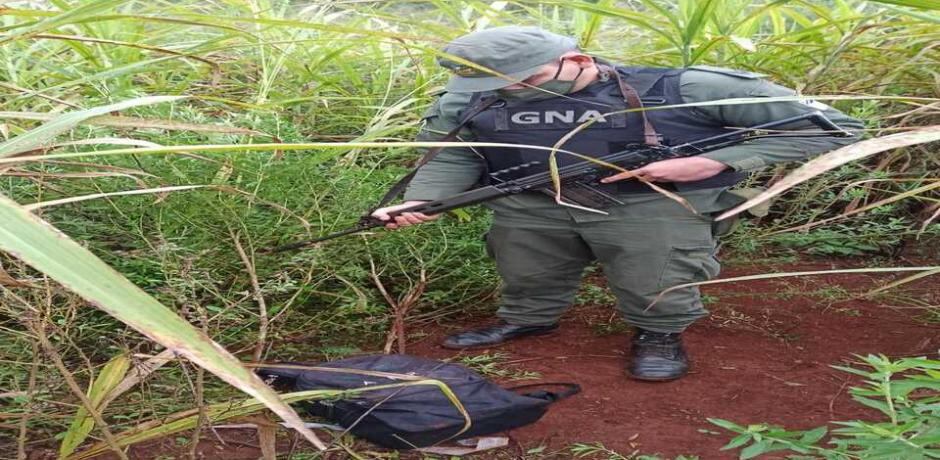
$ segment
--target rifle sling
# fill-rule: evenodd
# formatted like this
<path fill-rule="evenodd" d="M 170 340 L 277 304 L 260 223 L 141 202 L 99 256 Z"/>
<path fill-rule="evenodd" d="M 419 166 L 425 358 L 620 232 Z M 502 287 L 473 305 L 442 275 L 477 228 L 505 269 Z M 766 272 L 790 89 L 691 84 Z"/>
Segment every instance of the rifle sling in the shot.
<path fill-rule="evenodd" d="M 620 90 L 628 107 L 632 109 L 640 109 L 638 112 L 642 119 L 644 135 L 644 144 L 652 146 L 661 146 L 660 137 L 646 116 L 641 99 L 636 90 L 632 86 L 625 82 L 617 70 L 604 65 L 600 65 L 601 71 L 613 75 L 617 82 Z"/>

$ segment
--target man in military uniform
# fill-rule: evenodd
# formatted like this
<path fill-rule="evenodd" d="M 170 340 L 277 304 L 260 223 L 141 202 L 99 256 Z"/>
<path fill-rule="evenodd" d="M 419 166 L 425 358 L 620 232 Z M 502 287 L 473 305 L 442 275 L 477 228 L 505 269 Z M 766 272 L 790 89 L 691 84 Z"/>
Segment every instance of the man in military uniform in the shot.
<path fill-rule="evenodd" d="M 707 217 L 741 202 L 741 198 L 727 191 L 749 171 L 784 161 L 800 160 L 853 142 L 857 139 L 821 135 L 815 124 L 800 122 L 783 128 L 794 131 L 809 130 L 805 136 L 758 138 L 691 157 L 656 161 L 632 173 L 679 194 L 697 211 L 698 215 L 623 173 L 607 178 L 606 191 L 624 203 L 605 209 L 607 215 L 559 205 L 550 196 L 528 192 L 485 203 L 495 214 L 485 243 L 503 281 L 499 324 L 448 336 L 442 346 L 458 349 L 490 346 L 521 337 L 545 334 L 557 329 L 560 316 L 574 300 L 584 268 L 595 259 L 602 266 L 623 318 L 638 329 L 632 340 L 627 374 L 639 380 L 662 381 L 682 377 L 690 369 L 680 333 L 707 313 L 696 287 L 672 291 L 651 308 L 646 308 L 663 289 L 680 284 L 707 280 L 717 275 L 716 242 L 720 229 Z M 563 149 L 598 157 L 621 150 L 632 143 L 673 145 L 818 110 L 844 129 L 863 128 L 861 123 L 824 104 L 796 102 L 703 106 L 609 114 L 640 105 L 649 108 L 722 99 L 785 96 L 795 93 L 747 72 L 701 66 L 684 69 L 662 69 L 612 66 L 580 52 L 574 39 L 532 27 L 507 26 L 478 31 L 451 41 L 443 51 L 491 72 L 443 57 L 438 62 L 455 73 L 443 93 L 426 114 L 420 140 L 435 140 L 459 126 L 459 140 L 551 146 L 586 119 L 595 122 L 562 145 Z M 519 148 L 446 148 L 419 170 L 405 194 L 405 204 L 382 208 L 373 213 L 394 228 L 421 223 L 439 217 L 406 212 L 390 220 L 387 212 L 472 189 L 486 173 L 537 160 L 545 166 L 547 151 Z M 559 164 L 579 160 L 559 154 Z"/>

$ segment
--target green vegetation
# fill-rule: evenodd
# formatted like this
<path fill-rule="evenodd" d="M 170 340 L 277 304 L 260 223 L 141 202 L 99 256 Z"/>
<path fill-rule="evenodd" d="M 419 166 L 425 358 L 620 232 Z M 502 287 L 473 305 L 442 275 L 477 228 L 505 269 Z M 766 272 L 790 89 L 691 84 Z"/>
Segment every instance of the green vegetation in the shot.
<path fill-rule="evenodd" d="M 711 419 L 712 423 L 738 434 L 724 449 L 740 449 L 740 459 L 750 459 L 769 452 L 787 451 L 803 455 L 786 458 L 824 458 L 828 460 L 890 458 L 905 459 L 940 458 L 940 424 L 938 420 L 940 397 L 940 361 L 920 358 L 906 358 L 895 360 L 882 356 L 869 355 L 861 358 L 864 369 L 837 366 L 837 368 L 864 378 L 864 386 L 850 388 L 850 392 L 856 403 L 878 410 L 882 416 L 880 420 L 832 422 L 841 427 L 829 431 L 826 426 L 805 430 L 787 430 L 783 428 L 762 423 L 743 426 L 725 420 Z M 823 441 L 831 433 L 827 443 Z"/>
<path fill-rule="evenodd" d="M 461 357 L 457 362 L 470 368 L 486 377 L 498 380 L 506 380 L 513 381 L 537 379 L 541 378 L 541 373 L 519 369 L 515 367 L 510 359 L 508 354 L 500 352 L 495 352 Z"/>
<path fill-rule="evenodd" d="M 125 429 L 179 412 L 245 398 L 203 370 L 224 375 L 224 357 L 196 359 L 198 349 L 210 354 L 207 340 L 181 359 L 165 351 L 170 335 L 143 335 L 157 320 L 129 317 L 145 301 L 166 318 L 182 318 L 195 327 L 174 332 L 203 333 L 241 360 L 320 360 L 380 348 L 391 322 L 391 307 L 376 285 L 381 284 L 394 300 L 422 286 L 425 292 L 408 314 L 405 331 L 412 335 L 439 321 L 491 306 L 498 279 L 479 242 L 489 218 L 476 208 L 420 228 L 355 236 L 304 251 L 269 255 L 264 248 L 337 230 L 354 222 L 417 158 L 414 149 L 396 144 L 413 139 L 423 111 L 448 77 L 434 62 L 439 47 L 451 38 L 479 27 L 529 23 L 579 37 L 585 50 L 615 62 L 659 66 L 706 64 L 754 70 L 808 95 L 849 95 L 832 104 L 867 121 L 872 137 L 937 124 L 940 8 L 928 0 L 865 2 L 853 0 L 811 1 L 482 1 L 294 2 L 283 0 L 229 2 L 102 0 L 4 2 L 0 24 L 0 192 L 20 205 L 3 201 L 4 216 L 20 216 L 23 223 L 4 220 L 4 254 L 0 256 L 0 393 L 0 441 L 8 452 L 79 445 L 89 432 L 79 395 L 85 393 L 103 422 L 89 434 L 108 444 Z M 890 150 L 818 176 L 780 196 L 770 216 L 742 226 L 726 244 L 743 254 L 891 255 L 907 244 L 928 246 L 940 240 L 940 166 L 936 143 Z M 106 363 L 124 359 L 150 366 L 135 384 L 109 399 L 101 376 L 121 381 Z M 79 243 L 67 249 L 17 244 L 17 235 L 51 236 L 28 217 L 27 209 Z M 143 290 L 138 304 L 124 287 L 92 305 L 88 288 L 122 285 L 122 277 Z M 757 174 L 754 181 L 779 180 L 792 164 Z M 581 302 L 609 302 L 605 291 L 587 287 Z M 74 268 L 92 259 L 81 246 L 115 270 Z M 74 281 L 30 258 L 52 265 L 66 260 Z M 928 318 L 938 318 L 936 305 L 918 304 Z M 574 453 L 615 455 L 596 445 Z M 864 439 L 858 432 L 844 432 L 844 439 Z M 366 148 L 364 142 L 384 142 L 382 148 Z M 195 447 L 199 434 L 184 441 Z"/>

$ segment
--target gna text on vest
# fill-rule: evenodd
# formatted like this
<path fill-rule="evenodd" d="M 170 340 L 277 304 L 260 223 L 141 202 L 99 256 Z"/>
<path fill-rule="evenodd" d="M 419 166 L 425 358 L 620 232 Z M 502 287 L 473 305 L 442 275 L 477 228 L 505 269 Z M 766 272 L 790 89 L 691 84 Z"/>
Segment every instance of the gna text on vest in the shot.
<path fill-rule="evenodd" d="M 514 113 L 510 116 L 510 121 L 515 124 L 523 125 L 540 124 L 551 124 L 555 122 L 570 123 L 582 123 L 592 121 L 603 123 L 608 121 L 599 110 L 587 110 L 579 115 L 573 110 L 558 111 L 550 110 L 544 112 L 532 111 L 521 111 Z"/>

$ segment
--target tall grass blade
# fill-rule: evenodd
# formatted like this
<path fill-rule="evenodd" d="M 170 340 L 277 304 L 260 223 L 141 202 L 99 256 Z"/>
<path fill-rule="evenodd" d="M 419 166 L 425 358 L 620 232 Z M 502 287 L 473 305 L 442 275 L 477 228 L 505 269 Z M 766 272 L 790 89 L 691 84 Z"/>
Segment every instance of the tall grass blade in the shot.
<path fill-rule="evenodd" d="M 874 2 L 895 5 L 904 6 L 922 9 L 936 10 L 940 10 L 940 0 L 873 0 Z"/>
<path fill-rule="evenodd" d="M 155 371 L 171 360 L 175 359 L 175 353 L 171 350 L 167 349 L 143 362 L 137 363 L 123 380 L 112 388 L 105 397 L 102 404 L 107 404 L 135 386 Z"/>
<path fill-rule="evenodd" d="M 385 148 L 408 147 L 422 148 L 439 146 L 446 147 L 501 147 L 524 148 L 548 152 L 554 151 L 570 154 L 576 154 L 576 152 L 537 145 L 483 142 L 439 142 L 417 141 L 415 142 L 331 142 L 285 143 L 233 144 L 186 145 L 105 150 L 84 152 L 58 153 L 34 156 L 21 156 L 14 158 L 0 158 L 0 164 L 67 158 L 154 154 L 187 153 L 192 152 L 214 153 L 248 151 L 262 152 L 267 151 L 337 150 L 348 150 L 354 148 Z"/>
<path fill-rule="evenodd" d="M 163 417 L 137 426 L 115 436 L 118 445 L 123 447 L 136 443 L 168 436 L 186 430 L 194 428 L 198 424 L 199 412 L 196 408 Z M 448 397 L 465 419 L 465 427 L 456 436 L 470 428 L 469 414 L 446 384 L 437 380 L 426 379 L 386 385 L 378 385 L 350 390 L 310 390 L 279 395 L 283 401 L 289 403 L 330 398 L 335 399 L 355 395 L 363 392 L 422 385 L 436 386 Z M 220 403 L 208 406 L 205 410 L 206 415 L 211 424 L 237 417 L 248 415 L 264 409 L 265 405 L 254 399 L 247 399 L 238 402 L 230 403 Z M 78 460 L 93 457 L 110 449 L 106 443 L 98 443 L 83 451 L 70 457 L 70 460 Z M 330 368 L 341 373 L 344 369 Z M 415 376 L 401 376 L 405 378 L 415 378 Z"/>
<path fill-rule="evenodd" d="M 58 135 L 71 129 L 88 119 L 128 108 L 139 106 L 179 100 L 186 96 L 149 96 L 127 100 L 113 104 L 63 114 L 36 128 L 1 144 L 0 145 L 0 158 L 6 158 L 24 152 L 41 148 Z"/>
<path fill-rule="evenodd" d="M 940 188 L 940 181 L 934 181 L 927 184 L 883 199 L 838 215 L 825 219 L 806 223 L 798 226 L 771 232 L 767 232 L 767 236 L 788 232 L 797 231 L 803 231 L 815 227 L 843 219 L 853 215 L 860 214 L 873 209 L 928 192 L 935 189 Z"/>
<path fill-rule="evenodd" d="M 52 206 L 78 202 L 101 198 L 116 196 L 123 196 L 147 194 L 158 194 L 176 191 L 180 191 L 189 190 L 207 187 L 206 185 L 188 185 L 186 186 L 171 186 L 133 190 L 92 194 L 45 201 L 24 205 L 23 208 L 31 211 L 37 209 Z"/>
<path fill-rule="evenodd" d="M 62 13 L 47 18 L 35 24 L 10 35 L 0 38 L 0 44 L 8 42 L 27 35 L 34 34 L 54 29 L 61 26 L 77 22 L 97 16 L 100 13 L 111 10 L 122 3 L 127 3 L 129 0 L 100 0 L 98 1 L 92 1 L 68 10 Z"/>
<path fill-rule="evenodd" d="M 227 382 L 261 401 L 320 449 L 326 448 L 311 430 L 305 427 L 298 415 L 278 398 L 277 394 L 222 347 L 117 272 L 86 249 L 47 223 L 4 196 L 0 196 L 0 248 L 54 279 L 92 304 L 160 344 L 183 355 Z"/>
<path fill-rule="evenodd" d="M 940 16 L 930 14 L 919 11 L 914 11 L 906 9 L 889 6 L 885 7 L 892 11 L 916 18 L 927 22 L 936 23 L 940 24 Z"/>
<path fill-rule="evenodd" d="M 122 41 L 102 39 L 103 38 L 56 34 L 35 34 L 30 38 L 37 39 L 44 39 L 70 41 L 80 42 L 97 43 L 136 48 L 182 57 L 199 61 L 211 66 L 214 75 L 221 73 L 220 65 L 210 60 L 196 55 L 178 52 L 171 49 L 164 48 L 137 43 Z"/>
<path fill-rule="evenodd" d="M 602 14 L 596 13 L 590 13 L 590 18 L 580 34 L 579 45 L 582 49 L 588 48 L 591 44 L 600 28 L 603 18 Z M 597 2 L 598 7 L 608 8 L 613 4 L 613 0 L 602 0 Z"/>
<path fill-rule="evenodd" d="M 705 285 L 720 284 L 733 282 L 759 280 L 789 277 L 822 275 L 839 274 L 874 273 L 909 272 L 914 271 L 930 274 L 934 271 L 940 270 L 940 266 L 923 266 L 921 267 L 900 267 L 878 268 L 844 269 L 795 272 L 787 272 L 751 275 L 713 280 L 681 284 L 667 288 L 658 294 L 656 298 L 647 307 L 645 311 L 647 311 L 657 304 L 665 295 L 676 290 L 685 288 Z"/>
<path fill-rule="evenodd" d="M 137 129 L 144 128 L 219 133 L 243 135 L 258 135 L 271 136 L 263 132 L 250 129 L 222 125 L 218 124 L 188 123 L 162 119 L 154 119 L 124 116 L 101 115 L 83 120 L 78 125 L 90 125 Z M 0 112 L 0 119 L 16 119 L 46 121 L 54 119 L 57 115 L 35 112 Z"/>
<path fill-rule="evenodd" d="M 680 41 L 670 33 L 670 23 L 660 20 L 652 15 L 646 13 L 624 8 L 620 8 L 603 4 L 598 4 L 580 1 L 575 1 L 543 0 L 538 3 L 556 4 L 599 15 L 618 19 L 629 23 L 643 30 L 660 36 L 664 39 L 675 45 L 677 48 L 682 47 Z"/>
<path fill-rule="evenodd" d="M 698 36 L 702 34 L 712 15 L 719 2 L 714 0 L 707 0 L 691 2 L 696 6 L 693 14 L 683 29 L 683 41 L 686 46 L 690 46 Z"/>
<path fill-rule="evenodd" d="M 864 141 L 841 148 L 813 159 L 793 172 L 759 195 L 721 214 L 715 220 L 723 220 L 768 200 L 799 184 L 828 171 L 850 162 L 858 160 L 883 151 L 940 140 L 940 125 L 934 125 L 902 133 L 893 134 Z"/>
<path fill-rule="evenodd" d="M 127 355 L 121 354 L 111 359 L 102 369 L 91 383 L 87 394 L 96 411 L 102 411 L 107 403 L 107 396 L 123 378 L 130 366 L 130 361 Z M 94 427 L 94 420 L 89 414 L 87 409 L 82 405 L 78 409 L 60 445 L 59 452 L 60 458 L 70 455 L 87 437 Z"/>
<path fill-rule="evenodd" d="M 940 267 L 935 269 L 917 273 L 892 282 L 867 292 L 862 296 L 869 297 L 894 288 L 901 285 L 905 284 L 927 277 L 940 274 Z"/>

